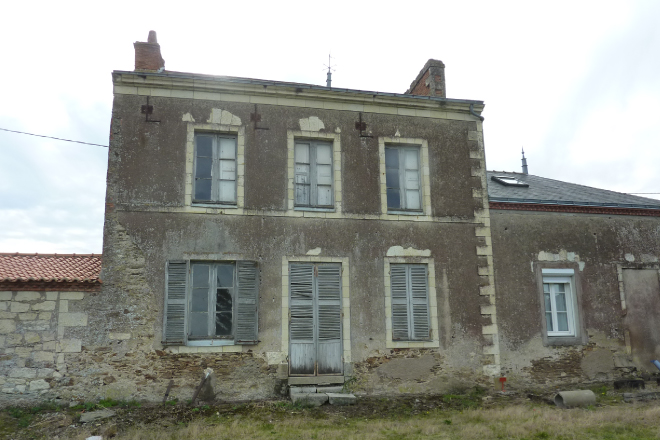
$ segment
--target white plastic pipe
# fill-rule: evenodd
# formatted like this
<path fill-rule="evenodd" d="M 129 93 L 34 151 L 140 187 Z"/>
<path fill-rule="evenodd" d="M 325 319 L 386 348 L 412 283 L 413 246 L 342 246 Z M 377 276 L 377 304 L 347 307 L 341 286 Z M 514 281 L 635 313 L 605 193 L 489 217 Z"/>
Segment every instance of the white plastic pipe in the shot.
<path fill-rule="evenodd" d="M 596 395 L 590 390 L 578 390 L 576 391 L 562 391 L 557 393 L 554 399 L 556 406 L 560 408 L 568 408 L 592 405 L 596 403 Z"/>

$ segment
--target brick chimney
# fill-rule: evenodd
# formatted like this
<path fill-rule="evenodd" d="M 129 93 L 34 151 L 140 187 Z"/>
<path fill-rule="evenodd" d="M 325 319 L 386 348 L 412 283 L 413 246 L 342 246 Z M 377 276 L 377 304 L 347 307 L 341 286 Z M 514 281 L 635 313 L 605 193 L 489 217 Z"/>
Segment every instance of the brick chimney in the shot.
<path fill-rule="evenodd" d="M 135 54 L 135 71 L 159 71 L 164 69 L 164 61 L 161 55 L 160 46 L 157 42 L 156 32 L 152 30 L 149 33 L 147 42 L 134 42 Z"/>
<path fill-rule="evenodd" d="M 443 62 L 439 60 L 429 59 L 415 80 L 411 84 L 409 88 L 405 93 L 414 95 L 431 96 L 446 98 L 445 74 L 444 71 L 445 66 Z"/>

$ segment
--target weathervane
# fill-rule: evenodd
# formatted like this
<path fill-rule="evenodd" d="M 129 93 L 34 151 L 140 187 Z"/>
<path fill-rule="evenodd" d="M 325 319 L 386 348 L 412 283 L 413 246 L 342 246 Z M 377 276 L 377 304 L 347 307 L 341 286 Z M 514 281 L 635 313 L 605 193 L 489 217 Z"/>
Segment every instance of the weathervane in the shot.
<path fill-rule="evenodd" d="M 330 52 L 328 56 L 329 62 L 328 60 L 328 65 L 323 65 L 328 69 L 327 73 L 326 86 L 331 89 L 332 75 L 332 71 L 335 71 L 334 67 L 336 67 L 331 64 L 331 55 Z"/>

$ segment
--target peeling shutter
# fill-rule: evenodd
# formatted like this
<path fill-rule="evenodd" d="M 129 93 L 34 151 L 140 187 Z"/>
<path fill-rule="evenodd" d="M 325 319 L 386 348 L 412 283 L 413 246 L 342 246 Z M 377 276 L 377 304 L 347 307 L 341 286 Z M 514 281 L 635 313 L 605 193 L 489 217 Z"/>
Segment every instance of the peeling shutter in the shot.
<path fill-rule="evenodd" d="M 311 375 L 315 373 L 316 355 L 315 351 L 314 302 L 314 264 L 291 264 L 289 273 L 290 289 L 290 374 Z"/>
<path fill-rule="evenodd" d="M 237 269 L 237 277 L 236 320 L 236 327 L 235 340 L 236 344 L 257 344 L 258 340 L 258 269 L 255 262 L 240 261 L 236 263 Z"/>
<path fill-rule="evenodd" d="M 319 325 L 318 336 L 319 340 L 341 340 L 341 265 L 319 265 L 317 271 L 318 271 L 317 282 L 317 291 L 319 306 Z"/>
<path fill-rule="evenodd" d="M 187 261 L 168 261 L 166 268 L 166 278 L 165 305 L 163 327 L 164 345 L 186 345 L 186 319 L 187 313 L 186 309 L 187 303 L 186 299 L 187 283 L 187 277 L 189 269 L 189 265 Z"/>
<path fill-rule="evenodd" d="M 410 277 L 410 285 L 412 313 L 412 339 L 430 339 L 428 288 L 427 283 L 427 267 L 424 265 L 409 265 Z"/>
<path fill-rule="evenodd" d="M 392 264 L 390 268 L 392 326 L 392 340 L 406 340 L 410 338 L 409 329 L 408 304 L 407 286 L 406 265 Z"/>

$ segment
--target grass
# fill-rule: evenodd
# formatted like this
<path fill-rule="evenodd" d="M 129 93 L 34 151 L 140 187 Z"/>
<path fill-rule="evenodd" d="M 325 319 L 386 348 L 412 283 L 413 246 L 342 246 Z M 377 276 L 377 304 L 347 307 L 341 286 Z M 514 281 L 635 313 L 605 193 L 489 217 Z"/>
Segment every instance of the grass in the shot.
<path fill-rule="evenodd" d="M 134 427 L 116 436 L 117 440 L 196 439 L 326 439 L 330 440 L 379 439 L 422 439 L 426 438 L 449 439 L 512 439 L 525 440 L 548 439 L 586 439 L 626 440 L 659 438 L 660 434 L 660 406 L 634 406 L 600 407 L 588 410 L 584 409 L 562 410 L 549 406 L 517 405 L 503 408 L 435 410 L 422 414 L 389 418 L 352 418 L 333 413 L 321 418 L 317 416 L 318 409 L 305 409 L 279 417 L 271 412 L 256 411 L 242 415 L 225 416 L 213 415 L 184 424 L 166 428 L 158 427 Z"/>

